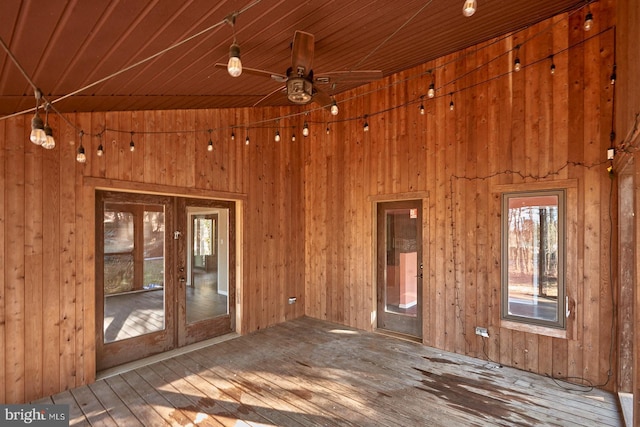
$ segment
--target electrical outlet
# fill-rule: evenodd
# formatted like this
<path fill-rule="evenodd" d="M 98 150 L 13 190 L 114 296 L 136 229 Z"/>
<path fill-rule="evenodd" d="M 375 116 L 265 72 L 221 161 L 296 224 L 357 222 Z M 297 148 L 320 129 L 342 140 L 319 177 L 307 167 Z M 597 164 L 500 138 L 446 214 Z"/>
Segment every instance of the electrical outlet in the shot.
<path fill-rule="evenodd" d="M 476 327 L 475 330 L 476 335 L 478 335 L 484 337 L 489 337 L 488 331 L 486 328 L 480 327 Z"/>

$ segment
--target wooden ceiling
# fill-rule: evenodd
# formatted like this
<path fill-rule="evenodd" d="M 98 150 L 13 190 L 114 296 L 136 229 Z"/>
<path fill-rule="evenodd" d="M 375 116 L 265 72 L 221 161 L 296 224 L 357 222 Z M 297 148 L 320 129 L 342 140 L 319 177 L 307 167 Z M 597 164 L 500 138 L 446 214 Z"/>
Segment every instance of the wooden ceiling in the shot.
<path fill-rule="evenodd" d="M 530 25 L 562 12 L 585 7 L 585 0 L 478 0 L 478 11 L 470 18 L 462 15 L 463 0 L 218 0 L 22 0 L 3 0 L 0 5 L 0 36 L 26 73 L 61 112 L 245 107 L 251 106 L 282 85 L 270 79 L 245 73 L 235 79 L 214 64 L 220 62 L 226 63 L 233 38 L 232 28 L 224 19 L 238 11 L 235 29 L 243 66 L 284 74 L 291 63 L 290 45 L 296 29 L 315 34 L 315 55 L 313 67 L 316 73 L 347 70 L 381 70 L 386 76 L 489 39 Z M 4 116 L 33 108 L 35 104 L 33 89 L 5 52 L 0 49 L 0 115 Z M 344 82 L 326 90 L 335 95 L 355 85 Z M 288 101 L 282 96 L 260 105 L 286 105 Z M 183 41 L 178 47 L 166 50 Z"/>

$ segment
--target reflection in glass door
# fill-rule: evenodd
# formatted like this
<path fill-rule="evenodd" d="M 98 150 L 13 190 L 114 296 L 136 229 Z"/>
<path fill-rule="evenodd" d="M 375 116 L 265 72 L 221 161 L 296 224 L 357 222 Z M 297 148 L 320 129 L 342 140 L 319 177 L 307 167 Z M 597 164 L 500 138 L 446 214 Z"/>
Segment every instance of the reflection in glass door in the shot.
<path fill-rule="evenodd" d="M 379 203 L 377 209 L 377 308 L 378 328 L 416 337 L 422 337 L 422 281 L 423 276 L 422 253 L 422 200 L 408 200 L 404 201 Z"/>

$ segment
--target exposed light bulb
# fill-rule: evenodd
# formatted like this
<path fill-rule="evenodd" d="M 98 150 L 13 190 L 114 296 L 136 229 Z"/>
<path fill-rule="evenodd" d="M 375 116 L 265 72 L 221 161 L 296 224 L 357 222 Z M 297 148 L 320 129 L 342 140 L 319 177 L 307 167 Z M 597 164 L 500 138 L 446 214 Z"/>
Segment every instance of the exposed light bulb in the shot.
<path fill-rule="evenodd" d="M 228 73 L 233 77 L 239 77 L 242 73 L 242 64 L 240 58 L 240 49 L 238 44 L 234 42 L 230 47 L 229 60 L 227 65 Z"/>
<path fill-rule="evenodd" d="M 428 97 L 432 99 L 433 98 L 435 97 L 435 86 L 433 82 L 432 82 L 429 87 L 427 94 Z"/>
<path fill-rule="evenodd" d="M 309 128 L 307 122 L 305 122 L 303 127 L 303 131 L 302 132 L 304 137 L 308 137 L 309 135 Z"/>
<path fill-rule="evenodd" d="M 449 107 L 450 111 L 453 111 L 454 109 L 454 102 L 452 101 L 450 101 Z"/>
<path fill-rule="evenodd" d="M 102 157 L 104 153 L 103 145 L 101 144 L 100 144 L 97 149 L 97 151 L 96 153 L 98 157 Z"/>
<path fill-rule="evenodd" d="M 614 63 L 612 73 L 610 77 L 610 81 L 611 85 L 615 85 L 617 79 L 616 70 L 617 67 Z"/>
<path fill-rule="evenodd" d="M 425 114 L 425 108 L 423 104 L 421 104 L 419 108 L 420 114 L 423 115 Z"/>
<path fill-rule="evenodd" d="M 78 149 L 77 153 L 76 160 L 78 163 L 85 163 L 86 161 L 86 157 L 84 148 L 81 143 Z"/>
<path fill-rule="evenodd" d="M 368 132 L 369 130 L 369 125 L 367 121 L 366 120 L 363 126 L 363 128 L 364 132 Z"/>
<path fill-rule="evenodd" d="M 37 145 L 41 145 L 46 142 L 46 135 L 44 129 L 44 124 L 38 113 L 37 109 L 36 112 L 31 122 L 32 132 L 31 130 L 30 138 L 31 142 Z"/>
<path fill-rule="evenodd" d="M 211 139 L 210 138 L 208 143 L 207 150 L 210 152 L 214 151 L 213 150 L 213 143 Z"/>
<path fill-rule="evenodd" d="M 476 0 L 465 0 L 462 10 L 464 16 L 466 17 L 470 17 L 475 14 L 477 8 L 477 4 Z"/>
<path fill-rule="evenodd" d="M 329 135 L 330 133 L 330 129 L 328 125 L 327 124 L 326 130 L 326 134 Z"/>
<path fill-rule="evenodd" d="M 46 136 L 46 140 L 42 143 L 42 147 L 46 149 L 52 149 L 56 146 L 55 140 L 53 136 L 52 130 L 48 123 L 47 122 L 44 126 L 44 131 Z"/>
<path fill-rule="evenodd" d="M 248 135 L 247 136 L 245 140 L 245 145 L 249 145 L 250 143 L 250 139 Z"/>
<path fill-rule="evenodd" d="M 235 135 L 233 131 L 231 134 L 231 139 L 232 141 L 235 140 Z"/>
<path fill-rule="evenodd" d="M 129 146 L 130 151 L 133 152 L 135 151 L 135 144 L 133 140 L 131 140 Z"/>
<path fill-rule="evenodd" d="M 292 133 L 291 141 L 294 142 L 296 141 L 295 132 L 293 135 Z"/>
<path fill-rule="evenodd" d="M 336 115 L 338 115 L 339 111 L 338 105 L 337 104 L 335 100 L 334 100 L 332 105 L 330 109 L 331 114 L 335 116 Z"/>
<path fill-rule="evenodd" d="M 584 26 L 584 30 L 586 31 L 590 31 L 593 26 L 593 16 L 590 10 L 588 12 L 585 17 Z"/>
<path fill-rule="evenodd" d="M 281 141 L 281 137 L 279 131 L 276 131 L 275 136 L 274 138 L 275 142 L 279 142 Z"/>
<path fill-rule="evenodd" d="M 552 75 L 555 74 L 556 67 L 554 63 L 552 63 L 550 68 L 550 72 Z"/>
<path fill-rule="evenodd" d="M 514 63 L 514 71 L 516 71 L 517 72 L 521 70 L 521 63 L 519 57 L 516 57 Z"/>

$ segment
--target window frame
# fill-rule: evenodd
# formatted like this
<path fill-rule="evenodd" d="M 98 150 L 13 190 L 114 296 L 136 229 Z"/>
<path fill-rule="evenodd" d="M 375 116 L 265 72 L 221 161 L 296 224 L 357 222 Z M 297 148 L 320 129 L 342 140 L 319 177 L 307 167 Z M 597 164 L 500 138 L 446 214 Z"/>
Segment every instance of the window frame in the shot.
<path fill-rule="evenodd" d="M 500 309 L 501 320 L 526 325 L 563 330 L 567 329 L 566 300 L 568 295 L 566 283 L 567 273 L 567 190 L 563 188 L 540 188 L 536 189 L 513 191 L 505 191 L 501 193 L 500 217 L 501 243 L 500 253 L 501 265 L 500 280 L 501 278 Z M 542 196 L 555 196 L 558 200 L 558 253 L 557 266 L 558 272 L 557 284 L 558 290 L 556 312 L 557 320 L 552 321 L 521 315 L 509 314 L 509 282 L 508 278 L 509 260 L 509 200 L 513 198 L 532 197 L 540 197 Z"/>

